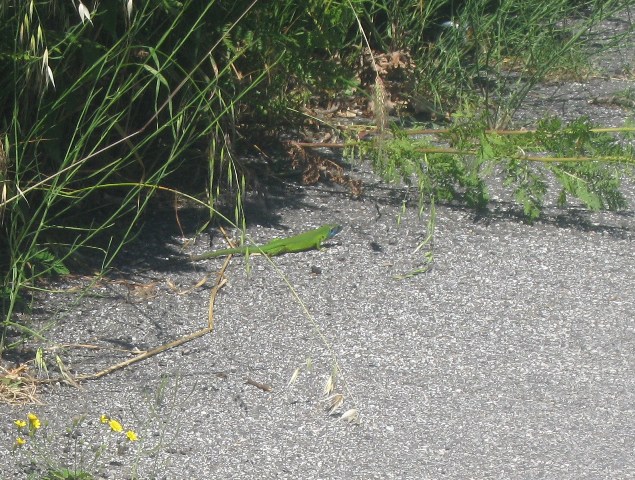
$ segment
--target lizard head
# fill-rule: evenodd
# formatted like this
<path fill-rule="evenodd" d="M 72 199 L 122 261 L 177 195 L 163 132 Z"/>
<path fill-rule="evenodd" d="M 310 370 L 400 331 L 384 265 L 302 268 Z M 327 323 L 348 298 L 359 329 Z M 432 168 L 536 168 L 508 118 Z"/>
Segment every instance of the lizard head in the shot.
<path fill-rule="evenodd" d="M 342 230 L 344 228 L 340 225 L 327 225 L 329 228 L 326 239 L 328 239 L 327 240 L 332 238 Z"/>

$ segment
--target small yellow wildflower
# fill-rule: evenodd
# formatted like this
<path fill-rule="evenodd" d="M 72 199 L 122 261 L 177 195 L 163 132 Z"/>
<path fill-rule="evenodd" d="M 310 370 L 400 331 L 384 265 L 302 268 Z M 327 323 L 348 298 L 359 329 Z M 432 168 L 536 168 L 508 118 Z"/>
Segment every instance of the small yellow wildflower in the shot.
<path fill-rule="evenodd" d="M 131 441 L 137 441 L 138 439 L 138 438 L 137 434 L 133 431 L 132 430 L 128 430 L 126 433 L 127 438 Z"/>
<path fill-rule="evenodd" d="M 118 432 L 122 432 L 123 431 L 123 427 L 122 426 L 117 420 L 111 419 L 108 422 L 110 427 L 112 431 Z"/>
<path fill-rule="evenodd" d="M 18 437 L 16 440 L 16 446 L 20 447 L 26 444 L 26 440 L 22 437 Z"/>
<path fill-rule="evenodd" d="M 28 413 L 27 417 L 29 421 L 29 425 L 30 429 L 35 430 L 41 428 L 41 422 L 37 415 L 32 413 Z"/>
<path fill-rule="evenodd" d="M 17 427 L 18 429 L 22 429 L 22 428 L 26 427 L 26 422 L 23 420 L 15 420 L 14 423 Z"/>
<path fill-rule="evenodd" d="M 110 418 L 105 415 L 106 414 L 102 414 L 100 418 L 100 422 L 103 424 L 108 423 L 109 419 Z"/>

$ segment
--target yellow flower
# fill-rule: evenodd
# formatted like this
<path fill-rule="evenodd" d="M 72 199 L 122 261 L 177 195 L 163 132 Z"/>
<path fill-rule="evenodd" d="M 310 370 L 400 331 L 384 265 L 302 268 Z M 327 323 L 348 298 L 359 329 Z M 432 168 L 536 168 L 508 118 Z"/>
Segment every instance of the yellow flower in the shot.
<path fill-rule="evenodd" d="M 26 444 L 26 440 L 22 437 L 18 437 L 16 440 L 16 446 L 20 447 Z"/>
<path fill-rule="evenodd" d="M 109 419 L 105 414 L 102 414 L 100 418 L 100 422 L 103 424 L 108 423 Z"/>
<path fill-rule="evenodd" d="M 138 438 L 137 434 L 133 431 L 132 430 L 128 430 L 126 433 L 127 438 L 131 441 L 137 441 L 138 439 Z"/>
<path fill-rule="evenodd" d="M 14 423 L 17 427 L 19 429 L 26 427 L 26 422 L 23 420 L 15 420 Z"/>
<path fill-rule="evenodd" d="M 29 426 L 31 430 L 36 430 L 40 428 L 41 428 L 41 422 L 37 415 L 32 413 L 28 413 L 27 417 L 29 421 Z"/>
<path fill-rule="evenodd" d="M 111 419 L 108 422 L 110 427 L 112 431 L 119 432 L 123 431 L 123 427 L 122 426 L 117 420 Z"/>

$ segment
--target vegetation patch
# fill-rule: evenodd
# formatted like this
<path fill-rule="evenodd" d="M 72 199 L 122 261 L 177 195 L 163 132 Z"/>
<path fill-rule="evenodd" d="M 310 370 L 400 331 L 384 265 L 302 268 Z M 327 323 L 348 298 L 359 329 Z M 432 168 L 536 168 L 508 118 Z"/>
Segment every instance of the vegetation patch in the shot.
<path fill-rule="evenodd" d="M 323 156 L 314 147 L 342 150 L 345 159 L 366 160 L 388 181 L 410 184 L 418 193 L 421 211 L 429 211 L 428 231 L 434 230 L 435 204 L 457 201 L 473 209 L 486 209 L 490 198 L 488 178 L 500 178 L 530 223 L 541 215 L 549 184 L 558 184 L 557 204 L 564 206 L 573 199 L 591 210 L 626 208 L 620 181 L 633 172 L 632 128 L 608 129 L 582 118 L 568 123 L 549 117 L 527 131 L 514 130 L 514 118 L 530 90 L 540 82 L 590 77 L 588 36 L 602 21 L 632 5 L 627 1 L 606 1 L 434 0 L 427 2 L 367 0 L 288 2 L 210 2 L 165 0 L 158 2 L 5 2 L 0 9 L 0 65 L 6 74 L 0 80 L 0 251 L 1 355 L 37 333 L 16 319 L 16 312 L 30 308 L 33 293 L 47 288 L 46 279 L 82 272 L 98 281 L 127 242 L 132 240 L 147 211 L 165 202 L 205 205 L 210 221 L 219 217 L 219 206 L 232 203 L 234 224 L 244 226 L 244 192 L 255 185 L 250 165 L 241 160 L 247 155 L 257 158 L 260 171 L 287 173 L 294 166 L 302 171 L 301 181 L 307 184 L 325 180 L 343 185 L 355 198 L 364 194 L 363 183 L 351 175 L 345 161 Z M 631 109 L 632 91 L 609 98 L 592 99 Z M 631 29 L 606 41 L 606 48 L 622 42 Z M 426 262 L 431 262 L 431 234 L 426 237 Z M 270 160 L 281 152 L 286 153 L 283 163 Z M 15 386 L 7 373 L 1 385 Z"/>

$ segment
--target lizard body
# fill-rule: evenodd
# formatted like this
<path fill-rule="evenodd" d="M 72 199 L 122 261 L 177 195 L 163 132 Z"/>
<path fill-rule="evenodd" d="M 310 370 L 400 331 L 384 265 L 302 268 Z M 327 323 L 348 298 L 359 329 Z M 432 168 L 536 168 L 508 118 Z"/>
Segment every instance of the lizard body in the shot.
<path fill-rule="evenodd" d="M 320 249 L 323 242 L 330 239 L 342 230 L 342 226 L 333 224 L 327 224 L 315 229 L 293 236 L 287 238 L 275 239 L 263 245 L 258 246 L 254 245 L 246 245 L 239 247 L 217 250 L 197 255 L 192 255 L 191 260 L 196 261 L 234 254 L 253 254 L 260 253 L 269 256 L 305 251 L 312 249 Z"/>

